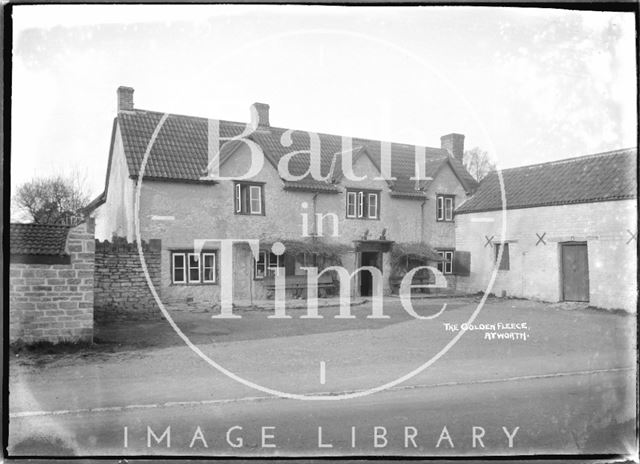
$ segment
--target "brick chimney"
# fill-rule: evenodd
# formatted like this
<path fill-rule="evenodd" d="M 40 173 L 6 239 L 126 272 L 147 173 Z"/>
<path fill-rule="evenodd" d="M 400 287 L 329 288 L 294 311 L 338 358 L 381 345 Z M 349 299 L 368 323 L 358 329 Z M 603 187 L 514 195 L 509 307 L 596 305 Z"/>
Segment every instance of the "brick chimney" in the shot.
<path fill-rule="evenodd" d="M 268 127 L 270 126 L 269 119 L 269 105 L 264 103 L 260 103 L 256 102 L 251 107 L 251 121 L 258 126 Z"/>
<path fill-rule="evenodd" d="M 463 157 L 464 151 L 464 140 L 465 136 L 461 134 L 451 133 L 441 137 L 441 148 L 448 151 L 451 156 L 461 161 Z"/>
<path fill-rule="evenodd" d="M 134 106 L 133 97 L 134 89 L 130 87 L 120 86 L 117 90 L 117 94 L 118 112 L 123 111 L 134 111 Z"/>

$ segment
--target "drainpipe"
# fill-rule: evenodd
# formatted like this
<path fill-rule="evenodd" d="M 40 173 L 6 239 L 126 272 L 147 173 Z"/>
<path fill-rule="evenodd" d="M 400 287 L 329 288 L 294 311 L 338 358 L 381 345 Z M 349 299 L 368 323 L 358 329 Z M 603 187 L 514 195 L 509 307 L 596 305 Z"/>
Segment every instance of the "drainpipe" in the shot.
<path fill-rule="evenodd" d="M 313 197 L 312 198 L 313 202 L 313 206 L 312 211 L 313 209 L 313 236 L 316 237 L 318 232 L 317 225 L 317 213 L 316 215 L 317 209 L 317 201 L 318 193 L 314 193 Z"/>
<path fill-rule="evenodd" d="M 425 206 L 427 199 L 425 198 L 421 204 L 421 242 L 425 242 Z"/>

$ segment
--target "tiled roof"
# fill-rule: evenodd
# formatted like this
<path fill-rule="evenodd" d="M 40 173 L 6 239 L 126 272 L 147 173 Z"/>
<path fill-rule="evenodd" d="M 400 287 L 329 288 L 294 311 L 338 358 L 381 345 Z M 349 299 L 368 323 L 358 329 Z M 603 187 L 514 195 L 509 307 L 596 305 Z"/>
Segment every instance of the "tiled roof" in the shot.
<path fill-rule="evenodd" d="M 66 241 L 70 227 L 60 225 L 11 223 L 10 226 L 10 255 L 37 255 L 60 256 L 65 255 Z"/>
<path fill-rule="evenodd" d="M 206 118 L 177 115 L 169 115 L 157 138 L 145 169 L 145 177 L 181 181 L 199 181 L 204 174 L 207 163 L 208 123 Z M 154 129 L 162 117 L 162 113 L 140 110 L 119 112 L 118 118 L 130 175 L 134 177 L 138 176 L 143 156 Z M 293 151 L 309 151 L 309 133 L 303 131 L 290 132 L 286 129 L 274 127 L 261 128 L 248 137 L 260 145 L 269 161 L 276 166 L 282 156 Z M 407 178 L 414 175 L 415 146 L 391 143 L 392 176 L 399 177 L 392 187 L 396 192 L 415 194 L 415 183 Z M 439 168 L 447 159 L 466 191 L 473 191 L 477 184 L 460 162 L 451 157 L 444 149 L 426 147 L 427 167 Z M 321 144 L 321 175 L 328 174 L 333 158 L 342 151 L 342 137 L 337 135 L 318 134 Z M 317 181 L 309 176 L 299 181 L 285 181 L 285 187 L 337 192 L 337 187 L 329 182 Z M 365 149 L 376 165 L 380 166 L 380 141 L 352 138 L 354 152 Z M 245 127 L 245 123 L 220 121 L 220 137 L 229 137 L 241 134 Z M 291 174 L 303 174 L 308 168 L 308 158 L 304 161 L 304 155 L 296 155 L 291 159 L 290 170 Z M 339 177 L 341 160 L 337 159 L 334 173 Z M 232 144 L 225 146 L 221 142 L 221 159 Z"/>
<path fill-rule="evenodd" d="M 513 209 L 542 206 L 592 202 L 635 198 L 637 194 L 637 148 L 633 148 L 533 165 L 502 170 L 507 209 Z M 488 175 L 480 184 L 475 194 L 457 209 L 455 213 L 465 213 L 496 210 L 502 209 L 501 192 L 498 175 L 494 172 Z"/>

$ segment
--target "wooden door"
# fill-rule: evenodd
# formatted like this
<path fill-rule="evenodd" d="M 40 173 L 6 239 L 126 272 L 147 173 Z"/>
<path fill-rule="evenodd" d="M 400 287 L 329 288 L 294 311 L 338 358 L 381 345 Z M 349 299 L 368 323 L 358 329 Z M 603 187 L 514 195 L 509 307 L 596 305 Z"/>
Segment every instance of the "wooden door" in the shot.
<path fill-rule="evenodd" d="M 381 270 L 382 264 L 381 253 L 377 252 L 361 252 L 360 261 L 360 267 L 369 266 L 375 267 Z M 373 279 L 369 270 L 359 272 L 360 282 L 360 296 L 371 296 L 373 293 Z"/>
<path fill-rule="evenodd" d="M 589 302 L 589 280 L 588 257 L 587 243 L 567 243 L 561 245 L 562 255 L 562 279 L 563 301 L 576 301 Z"/>

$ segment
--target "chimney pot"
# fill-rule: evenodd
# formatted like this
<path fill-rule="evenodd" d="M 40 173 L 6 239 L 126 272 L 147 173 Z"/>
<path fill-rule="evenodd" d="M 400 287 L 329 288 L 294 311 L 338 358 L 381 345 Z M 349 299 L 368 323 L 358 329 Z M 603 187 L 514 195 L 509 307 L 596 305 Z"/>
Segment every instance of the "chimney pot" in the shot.
<path fill-rule="evenodd" d="M 270 127 L 269 118 L 269 105 L 264 103 L 260 103 L 256 102 L 251 107 L 251 119 L 252 123 L 256 126 L 263 126 Z"/>
<path fill-rule="evenodd" d="M 441 137 L 441 148 L 448 151 L 449 155 L 462 162 L 464 153 L 464 141 L 465 135 L 456 133 L 451 133 Z"/>
<path fill-rule="evenodd" d="M 117 94 L 118 112 L 123 111 L 130 111 L 134 110 L 134 106 L 133 97 L 134 89 L 130 87 L 120 86 L 117 90 Z"/>

